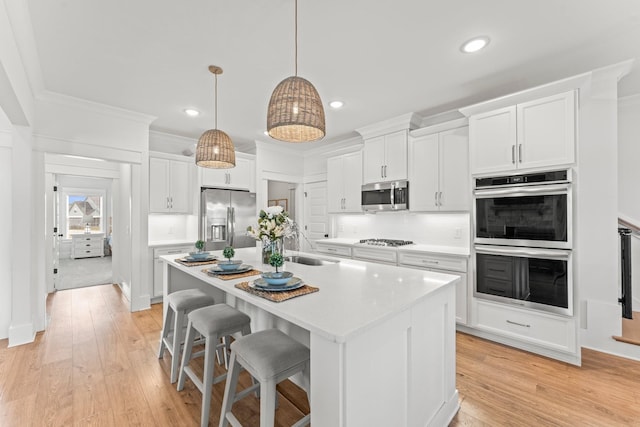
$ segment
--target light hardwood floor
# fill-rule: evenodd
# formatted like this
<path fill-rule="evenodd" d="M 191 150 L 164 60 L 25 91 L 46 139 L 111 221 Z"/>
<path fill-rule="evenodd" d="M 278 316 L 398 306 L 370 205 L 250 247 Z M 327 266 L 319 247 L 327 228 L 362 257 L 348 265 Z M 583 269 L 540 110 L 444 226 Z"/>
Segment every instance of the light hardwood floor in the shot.
<path fill-rule="evenodd" d="M 155 354 L 161 327 L 162 305 L 155 305 L 148 311 L 130 313 L 117 286 L 107 285 L 58 292 L 50 296 L 48 304 L 52 319 L 48 331 L 38 334 L 35 343 L 7 349 L 7 340 L 0 340 L 0 426 L 66 426 L 105 425 L 194 426 L 199 424 L 201 396 L 188 379 L 183 392 L 177 392 L 168 377 L 170 355 L 159 361 Z M 457 337 L 457 385 L 461 398 L 461 409 L 451 426 L 640 426 L 640 363 L 583 349 L 583 367 L 576 367 L 459 333 Z M 281 396 L 275 425 L 288 427 L 308 412 L 306 395 L 292 383 L 286 382 L 278 388 Z M 234 405 L 234 413 L 245 426 L 258 425 L 259 404 L 253 395 Z M 210 425 L 217 425 L 224 383 L 214 385 Z M 244 372 L 240 383 L 245 387 L 250 382 Z M 201 371 L 201 362 L 194 367 Z"/>

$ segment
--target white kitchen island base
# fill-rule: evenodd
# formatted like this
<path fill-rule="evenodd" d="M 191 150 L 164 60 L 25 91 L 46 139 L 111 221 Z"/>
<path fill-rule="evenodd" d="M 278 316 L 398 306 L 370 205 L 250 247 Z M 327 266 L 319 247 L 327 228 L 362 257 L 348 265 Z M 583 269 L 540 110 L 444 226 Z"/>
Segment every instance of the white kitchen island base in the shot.
<path fill-rule="evenodd" d="M 225 302 L 251 315 L 253 331 L 276 326 L 311 349 L 311 422 L 313 426 L 447 426 L 459 408 L 458 395 L 455 385 L 455 283 L 458 276 L 345 260 L 336 265 L 313 267 L 288 263 L 285 268 L 320 288 L 319 292 L 276 304 L 233 287 L 244 279 L 224 281 L 208 276 L 201 271 L 204 267 L 186 267 L 173 261 L 176 256 L 166 256 L 164 289 L 165 293 L 187 288 L 200 288 L 212 294 L 217 302 Z M 257 256 L 247 261 L 261 269 L 270 269 L 260 264 Z M 250 249 L 240 255 L 245 262 L 256 250 Z"/>

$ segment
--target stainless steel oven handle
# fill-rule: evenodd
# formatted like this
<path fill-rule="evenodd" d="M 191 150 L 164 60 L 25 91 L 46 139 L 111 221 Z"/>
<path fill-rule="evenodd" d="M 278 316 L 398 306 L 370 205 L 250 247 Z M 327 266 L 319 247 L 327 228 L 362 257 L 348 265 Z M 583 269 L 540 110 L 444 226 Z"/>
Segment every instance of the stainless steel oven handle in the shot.
<path fill-rule="evenodd" d="M 497 246 L 475 245 L 475 249 L 476 253 L 492 255 L 498 255 L 517 256 L 533 258 L 553 259 L 558 260 L 568 260 L 571 252 L 570 250 L 553 249 L 533 248 L 507 247 Z"/>
<path fill-rule="evenodd" d="M 476 189 L 474 192 L 476 198 L 486 198 L 498 196 L 507 196 L 516 197 L 541 194 L 545 195 L 566 194 L 570 191 L 570 184 L 553 184 L 551 185 L 547 185 L 524 187 L 515 187 L 496 189 Z"/>

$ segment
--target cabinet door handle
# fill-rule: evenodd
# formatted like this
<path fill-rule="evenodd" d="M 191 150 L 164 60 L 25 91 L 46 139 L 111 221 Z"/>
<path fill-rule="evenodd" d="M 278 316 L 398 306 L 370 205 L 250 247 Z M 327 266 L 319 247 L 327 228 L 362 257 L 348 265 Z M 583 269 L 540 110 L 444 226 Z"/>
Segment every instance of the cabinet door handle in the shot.
<path fill-rule="evenodd" d="M 438 206 L 442 206 L 442 192 L 439 192 L 438 195 Z"/>
<path fill-rule="evenodd" d="M 434 192 L 434 200 L 435 206 L 438 206 L 438 192 L 436 192 L 438 191 Z"/>
<path fill-rule="evenodd" d="M 385 165 L 384 168 L 384 176 L 386 179 L 387 175 L 387 165 Z"/>
<path fill-rule="evenodd" d="M 518 159 L 521 164 L 523 160 L 522 145 L 523 144 L 519 144 L 518 147 Z"/>
<path fill-rule="evenodd" d="M 528 324 L 524 324 L 512 321 L 511 321 L 507 319 L 506 322 L 510 324 L 512 324 L 518 326 L 529 328 L 532 327 Z"/>
<path fill-rule="evenodd" d="M 168 209 L 170 207 L 169 204 L 169 198 L 167 195 L 166 200 L 166 208 Z"/>
<path fill-rule="evenodd" d="M 381 166 L 380 173 L 381 174 L 381 178 L 385 177 L 384 176 L 383 169 L 384 171 L 384 166 Z"/>
<path fill-rule="evenodd" d="M 512 151 L 511 149 L 512 159 L 512 163 L 515 164 L 515 147 L 516 149 L 515 145 L 512 145 Z"/>

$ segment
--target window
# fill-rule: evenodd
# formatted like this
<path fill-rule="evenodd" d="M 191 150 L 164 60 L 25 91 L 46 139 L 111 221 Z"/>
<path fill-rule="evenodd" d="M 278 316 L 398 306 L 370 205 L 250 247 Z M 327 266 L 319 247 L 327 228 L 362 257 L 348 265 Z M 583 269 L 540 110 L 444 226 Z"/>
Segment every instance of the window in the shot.
<path fill-rule="evenodd" d="M 66 207 L 67 211 L 66 232 L 67 236 L 89 232 L 104 232 L 104 194 L 95 194 L 74 192 L 66 194 Z"/>

